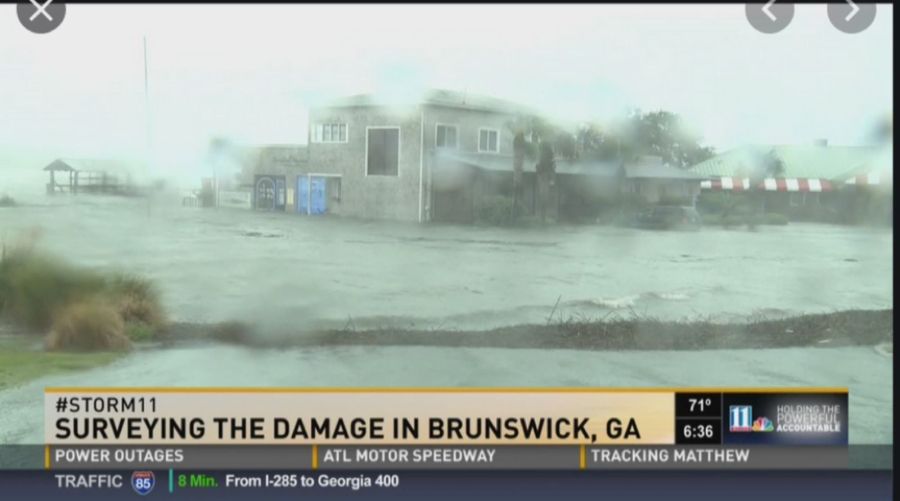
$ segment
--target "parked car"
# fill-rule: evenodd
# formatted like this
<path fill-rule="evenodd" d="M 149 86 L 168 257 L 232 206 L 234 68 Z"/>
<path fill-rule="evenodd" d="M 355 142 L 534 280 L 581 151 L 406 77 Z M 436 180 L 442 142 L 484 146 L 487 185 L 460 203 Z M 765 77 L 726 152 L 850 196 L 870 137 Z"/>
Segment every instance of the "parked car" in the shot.
<path fill-rule="evenodd" d="M 686 230 L 699 229 L 702 225 L 701 217 L 694 207 L 676 206 L 653 206 L 639 213 L 636 219 L 637 226 L 642 228 L 655 229 L 682 229 Z"/>

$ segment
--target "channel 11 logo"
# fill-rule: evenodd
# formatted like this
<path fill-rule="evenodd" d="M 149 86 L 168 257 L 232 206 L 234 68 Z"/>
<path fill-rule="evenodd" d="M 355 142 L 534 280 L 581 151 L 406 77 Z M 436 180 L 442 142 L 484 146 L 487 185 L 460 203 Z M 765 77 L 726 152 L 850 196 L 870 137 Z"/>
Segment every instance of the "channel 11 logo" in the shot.
<path fill-rule="evenodd" d="M 729 407 L 729 432 L 748 432 L 752 431 L 752 406 L 748 405 L 733 405 Z"/>
<path fill-rule="evenodd" d="M 151 471 L 134 471 L 131 477 L 131 485 L 136 493 L 143 496 L 149 494 L 153 489 L 155 485 L 155 474 Z"/>

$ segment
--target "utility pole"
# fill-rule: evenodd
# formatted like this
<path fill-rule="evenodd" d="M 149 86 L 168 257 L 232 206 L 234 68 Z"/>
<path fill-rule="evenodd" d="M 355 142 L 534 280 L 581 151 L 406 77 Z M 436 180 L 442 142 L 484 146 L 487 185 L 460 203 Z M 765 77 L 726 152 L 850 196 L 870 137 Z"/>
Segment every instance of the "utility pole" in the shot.
<path fill-rule="evenodd" d="M 153 155 L 152 154 L 151 116 L 150 113 L 149 90 L 148 54 L 147 39 L 146 34 L 143 39 L 144 73 L 144 86 L 145 108 L 145 123 L 146 145 L 144 172 L 145 176 L 145 182 L 148 182 L 153 169 L 151 165 Z M 147 200 L 147 215 L 150 216 L 150 200 L 148 195 Z"/>

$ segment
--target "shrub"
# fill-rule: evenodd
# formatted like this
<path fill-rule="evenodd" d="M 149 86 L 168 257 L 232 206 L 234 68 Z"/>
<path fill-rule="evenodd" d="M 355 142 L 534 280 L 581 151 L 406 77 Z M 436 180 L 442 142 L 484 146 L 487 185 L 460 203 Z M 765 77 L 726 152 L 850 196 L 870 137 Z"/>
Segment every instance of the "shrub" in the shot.
<path fill-rule="evenodd" d="M 765 217 L 763 214 L 750 214 L 745 217 L 745 221 L 749 229 L 756 229 L 756 227 L 761 225 L 766 224 Z"/>
<path fill-rule="evenodd" d="M 132 342 L 143 342 L 150 341 L 156 338 L 157 333 L 156 329 L 146 324 L 139 322 L 134 322 L 130 323 L 126 323 L 124 329 L 125 336 Z"/>
<path fill-rule="evenodd" d="M 109 285 L 109 293 L 112 297 L 112 301 L 117 307 L 118 312 L 126 323 L 133 323 L 140 324 L 154 332 L 156 332 L 164 327 L 166 322 L 166 316 L 162 308 L 157 291 L 152 283 L 142 278 L 124 274 L 118 274 L 111 279 Z"/>
<path fill-rule="evenodd" d="M 5 194 L 1 196 L 0 197 L 0 207 L 12 207 L 16 206 L 16 201 L 11 197 Z"/>
<path fill-rule="evenodd" d="M 251 328 L 245 323 L 233 321 L 213 325 L 209 333 L 211 338 L 221 342 L 239 344 L 248 344 L 251 339 Z"/>
<path fill-rule="evenodd" d="M 95 300 L 84 300 L 72 304 L 63 308 L 56 317 L 45 344 L 47 350 L 54 351 L 125 351 L 131 349 L 131 343 L 124 333 L 124 323 L 121 317 L 112 307 Z"/>
<path fill-rule="evenodd" d="M 129 326 L 129 335 L 141 340 L 154 336 L 165 328 L 166 316 L 156 291 L 150 281 L 126 274 L 118 274 L 111 277 L 99 273 L 75 268 L 54 257 L 36 252 L 30 245 L 20 245 L 10 251 L 5 248 L 0 263 L 0 314 L 36 333 L 41 333 L 57 323 L 58 318 L 67 307 L 89 300 L 102 303 L 114 311 L 119 319 Z"/>
<path fill-rule="evenodd" d="M 511 197 L 499 195 L 483 197 L 477 205 L 475 214 L 476 222 L 489 225 L 504 226 L 512 224 L 513 220 L 513 202 Z"/>
<path fill-rule="evenodd" d="M 704 225 L 723 225 L 723 218 L 721 214 L 715 214 L 705 213 L 701 212 L 700 214 L 701 220 Z"/>
<path fill-rule="evenodd" d="M 721 218 L 722 224 L 726 227 L 731 227 L 738 226 L 742 225 L 746 223 L 746 218 L 741 215 L 731 214 L 733 215 L 728 215 Z"/>
<path fill-rule="evenodd" d="M 704 192 L 697 198 L 696 207 L 699 213 L 728 215 L 733 214 L 746 214 L 752 212 L 753 203 L 745 193 L 721 192 Z"/>
<path fill-rule="evenodd" d="M 713 214 L 721 214 L 734 203 L 730 198 L 732 195 L 720 192 L 704 192 L 697 198 L 697 210 L 702 213 Z"/>
<path fill-rule="evenodd" d="M 0 307 L 3 313 L 15 321 L 36 330 L 43 330 L 50 326 L 57 311 L 76 300 L 94 296 L 104 289 L 105 284 L 102 276 L 86 271 L 75 269 L 52 257 L 43 255 L 30 250 L 15 249 L 5 253 L 0 264 Z"/>
<path fill-rule="evenodd" d="M 765 224 L 772 225 L 785 225 L 789 224 L 788 218 L 782 214 L 774 213 L 767 213 L 764 218 Z"/>
<path fill-rule="evenodd" d="M 732 214 L 728 215 L 708 214 L 700 214 L 704 225 L 721 225 L 725 227 L 735 227 L 745 225 L 752 229 L 761 225 L 785 225 L 789 224 L 787 217 L 783 215 L 775 213 L 769 213 L 765 214 Z"/>

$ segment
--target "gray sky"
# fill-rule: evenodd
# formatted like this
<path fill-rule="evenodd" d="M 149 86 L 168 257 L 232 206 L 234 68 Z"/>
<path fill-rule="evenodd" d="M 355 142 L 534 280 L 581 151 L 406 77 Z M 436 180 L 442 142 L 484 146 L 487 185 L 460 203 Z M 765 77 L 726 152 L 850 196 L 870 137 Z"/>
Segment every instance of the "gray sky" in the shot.
<path fill-rule="evenodd" d="M 835 144 L 859 144 L 874 121 L 892 110 L 892 5 L 879 4 L 875 23 L 862 34 L 846 35 L 829 24 L 825 5 L 798 5 L 791 26 L 777 35 L 758 34 L 746 21 L 743 5 L 420 5 L 181 5 L 69 5 L 62 27 L 47 35 L 33 35 L 18 23 L 14 4 L 0 5 L 0 151 L 33 150 L 71 156 L 143 155 L 145 142 L 142 35 L 149 40 L 153 137 L 157 161 L 163 171 L 183 171 L 199 163 L 212 135 L 223 135 L 244 143 L 297 143 L 306 141 L 306 108 L 329 97 L 379 90 L 406 94 L 424 86 L 465 90 L 517 100 L 571 120 L 604 119 L 631 105 L 646 110 L 664 108 L 680 114 L 718 150 L 745 143 L 807 143 L 825 137 Z"/>

